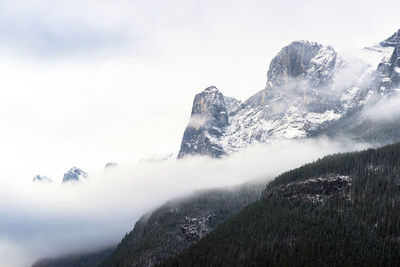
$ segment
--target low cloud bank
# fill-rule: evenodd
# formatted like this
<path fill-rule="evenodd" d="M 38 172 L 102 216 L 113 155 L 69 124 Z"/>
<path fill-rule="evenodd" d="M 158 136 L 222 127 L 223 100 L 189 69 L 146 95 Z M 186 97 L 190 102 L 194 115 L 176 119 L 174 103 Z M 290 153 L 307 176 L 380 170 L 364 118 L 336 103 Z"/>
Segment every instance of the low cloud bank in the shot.
<path fill-rule="evenodd" d="M 399 94 L 400 89 L 394 89 L 393 94 L 385 97 L 380 98 L 372 104 L 366 106 L 363 110 L 365 116 L 373 121 L 392 122 L 400 118 L 400 92 Z"/>
<path fill-rule="evenodd" d="M 38 258 L 98 248 L 118 242 L 124 234 L 132 229 L 136 220 L 144 213 L 156 207 L 169 199 L 187 194 L 199 189 L 236 185 L 255 178 L 264 178 L 266 182 L 283 171 L 294 168 L 328 154 L 365 148 L 366 144 L 335 142 L 324 139 L 310 140 L 280 141 L 273 144 L 262 144 L 253 146 L 228 158 L 217 160 L 202 157 L 154 163 L 143 163 L 132 166 L 120 166 L 102 172 L 90 174 L 87 182 L 79 184 L 38 184 L 18 182 L 23 179 L 8 177 L 0 178 L 0 263 L 12 267 L 29 266 Z"/>

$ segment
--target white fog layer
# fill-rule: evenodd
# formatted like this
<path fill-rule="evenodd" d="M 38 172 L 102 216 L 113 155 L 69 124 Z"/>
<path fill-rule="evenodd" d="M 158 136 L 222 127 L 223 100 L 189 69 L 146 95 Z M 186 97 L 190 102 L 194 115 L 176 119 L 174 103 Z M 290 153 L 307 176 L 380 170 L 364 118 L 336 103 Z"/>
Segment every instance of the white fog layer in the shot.
<path fill-rule="evenodd" d="M 85 183 L 69 184 L 36 184 L 15 179 L 8 181 L 1 180 L 0 189 L 0 235 L 1 245 L 0 262 L 8 262 L 7 266 L 26 266 L 41 257 L 89 250 L 117 243 L 133 226 L 136 220 L 146 212 L 156 207 L 169 199 L 191 193 L 197 189 L 211 188 L 235 185 L 257 178 L 263 178 L 266 182 L 281 172 L 294 168 L 328 154 L 365 148 L 366 144 L 354 144 L 333 142 L 323 139 L 313 140 L 283 141 L 268 145 L 257 145 L 225 159 L 215 160 L 205 157 L 192 158 L 176 161 L 168 161 L 156 163 L 143 163 L 130 166 L 120 166 L 103 172 L 91 173 Z"/>

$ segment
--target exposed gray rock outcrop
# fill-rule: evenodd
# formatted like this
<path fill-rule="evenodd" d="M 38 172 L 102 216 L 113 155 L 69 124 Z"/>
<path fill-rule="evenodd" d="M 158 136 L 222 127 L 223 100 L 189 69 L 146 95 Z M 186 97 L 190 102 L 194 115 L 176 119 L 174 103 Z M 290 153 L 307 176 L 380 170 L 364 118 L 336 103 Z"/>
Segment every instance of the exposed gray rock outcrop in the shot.
<path fill-rule="evenodd" d="M 263 192 L 263 197 L 266 199 L 273 197 L 276 198 L 284 198 L 290 200 L 294 199 L 299 200 L 309 201 L 313 203 L 323 203 L 328 199 L 334 196 L 340 196 L 349 199 L 350 195 L 351 178 L 349 176 L 337 175 L 329 175 L 325 176 L 313 178 L 303 181 L 293 182 L 286 184 L 274 187 L 271 189 Z"/>
<path fill-rule="evenodd" d="M 229 106 L 233 109 L 238 105 L 237 101 L 231 98 L 226 100 L 220 91 L 216 87 L 212 86 L 207 88 L 201 93 L 196 95 L 193 104 L 191 116 L 188 126 L 185 130 L 178 158 L 181 158 L 186 155 L 207 155 L 213 157 L 219 157 L 227 153 L 226 152 L 221 145 L 213 141 L 220 138 L 224 135 L 226 127 L 229 125 L 229 112 L 235 113 L 235 110 L 229 110 Z"/>

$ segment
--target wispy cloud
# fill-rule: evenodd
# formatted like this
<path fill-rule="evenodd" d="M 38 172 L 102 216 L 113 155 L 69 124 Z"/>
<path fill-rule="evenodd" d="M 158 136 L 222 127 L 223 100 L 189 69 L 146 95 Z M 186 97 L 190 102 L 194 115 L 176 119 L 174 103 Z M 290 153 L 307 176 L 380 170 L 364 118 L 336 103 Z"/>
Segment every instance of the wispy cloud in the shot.
<path fill-rule="evenodd" d="M 372 103 L 368 105 L 363 108 L 363 115 L 367 118 L 377 122 L 393 122 L 397 121 L 400 117 L 400 96 L 399 89 L 394 89 L 394 93 L 385 97 L 377 96 L 371 100 Z"/>

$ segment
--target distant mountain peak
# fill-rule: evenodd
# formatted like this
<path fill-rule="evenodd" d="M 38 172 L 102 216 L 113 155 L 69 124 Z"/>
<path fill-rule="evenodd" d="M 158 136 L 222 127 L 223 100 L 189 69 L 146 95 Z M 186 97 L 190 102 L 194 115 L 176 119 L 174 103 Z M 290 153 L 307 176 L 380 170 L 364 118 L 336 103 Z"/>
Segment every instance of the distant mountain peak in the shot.
<path fill-rule="evenodd" d="M 49 178 L 46 176 L 41 175 L 37 175 L 33 178 L 33 182 L 36 183 L 52 183 L 53 181 Z"/>
<path fill-rule="evenodd" d="M 114 162 L 110 162 L 106 163 L 106 164 L 104 168 L 105 170 L 110 169 L 111 169 L 118 166 L 118 164 Z"/>
<path fill-rule="evenodd" d="M 88 176 L 88 174 L 84 171 L 79 168 L 76 167 L 72 167 L 68 172 L 64 174 L 63 181 L 62 181 L 63 183 L 70 182 L 76 182 L 86 180 L 86 179 Z"/>

